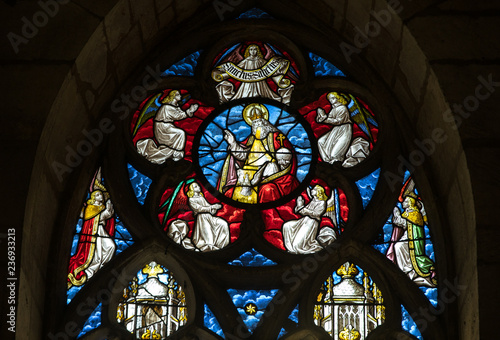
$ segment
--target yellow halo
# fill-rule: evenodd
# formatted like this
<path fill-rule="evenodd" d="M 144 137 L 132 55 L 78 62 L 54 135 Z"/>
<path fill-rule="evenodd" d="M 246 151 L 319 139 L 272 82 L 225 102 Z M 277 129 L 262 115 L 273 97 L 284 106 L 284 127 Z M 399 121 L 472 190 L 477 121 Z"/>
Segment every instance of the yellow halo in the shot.
<path fill-rule="evenodd" d="M 269 118 L 269 113 L 267 108 L 262 104 L 257 103 L 253 103 L 248 105 L 243 109 L 242 115 L 246 123 L 251 126 L 254 119 L 256 119 L 254 116 L 256 112 L 255 111 L 254 109 L 258 109 L 262 114 L 262 118 L 266 119 L 267 121 Z"/>

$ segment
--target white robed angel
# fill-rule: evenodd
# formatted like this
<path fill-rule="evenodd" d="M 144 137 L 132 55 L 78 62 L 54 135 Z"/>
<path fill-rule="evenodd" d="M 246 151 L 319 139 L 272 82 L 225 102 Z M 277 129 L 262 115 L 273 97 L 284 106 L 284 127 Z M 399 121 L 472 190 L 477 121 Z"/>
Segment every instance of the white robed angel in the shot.
<path fill-rule="evenodd" d="M 222 205 L 218 203 L 214 204 L 210 204 L 204 196 L 198 183 L 194 182 L 189 187 L 187 194 L 188 198 L 188 205 L 194 213 L 196 219 L 192 239 L 191 241 L 186 236 L 189 230 L 187 223 L 180 219 L 173 221 L 170 226 L 169 236 L 177 243 L 182 244 L 185 248 L 202 252 L 209 251 L 218 250 L 228 245 L 230 241 L 230 235 L 228 222 L 222 218 L 215 216 L 216 212 L 222 208 Z"/>
<path fill-rule="evenodd" d="M 145 157 L 151 162 L 157 164 L 161 164 L 170 158 L 177 161 L 184 157 L 184 150 L 186 142 L 186 134 L 184 130 L 176 127 L 173 123 L 193 116 L 194 112 L 198 109 L 198 104 L 193 104 L 186 110 L 181 109 L 180 105 L 182 97 L 178 90 L 172 90 L 162 102 L 163 105 L 159 108 L 154 119 L 154 136 L 156 140 L 150 138 L 139 140 L 136 145 L 138 153 Z"/>
<path fill-rule="evenodd" d="M 372 138 L 368 128 L 367 121 L 376 126 L 376 123 L 367 111 L 365 110 L 355 102 L 353 105 L 357 110 L 358 114 L 351 116 L 350 110 L 347 106 L 348 102 L 346 98 L 336 92 L 331 92 L 326 96 L 331 105 L 331 109 L 327 114 L 322 107 L 317 109 L 316 121 L 319 123 L 333 125 L 332 129 L 318 138 L 318 148 L 321 158 L 326 162 L 332 164 L 336 162 L 341 162 L 343 167 L 351 167 L 359 163 L 367 157 L 370 152 L 370 143 L 364 137 L 357 137 L 352 140 L 353 132 L 353 123 L 351 117 L 359 126 L 364 126 L 370 138 Z"/>
<path fill-rule="evenodd" d="M 336 225 L 335 210 L 335 196 L 333 190 L 330 199 L 326 196 L 324 188 L 317 184 L 314 188 L 306 190 L 311 201 L 305 206 L 303 196 L 299 196 L 296 201 L 295 213 L 302 215 L 301 219 L 289 221 L 283 224 L 282 230 L 285 247 L 289 252 L 299 254 L 304 254 L 316 252 L 335 241 L 336 237 L 335 231 L 330 227 L 325 226 L 318 232 L 322 216 L 327 216 L 331 218 L 334 225 Z"/>
<path fill-rule="evenodd" d="M 318 148 L 322 159 L 327 162 L 331 163 L 339 161 L 343 162 L 348 149 L 351 143 L 352 133 L 352 123 L 350 119 L 349 111 L 346 105 L 347 103 L 345 99 L 339 96 L 336 92 L 333 92 L 328 94 L 327 98 L 330 102 L 332 106 L 331 110 L 328 114 L 321 108 L 317 108 L 317 122 L 321 123 L 334 125 L 330 132 L 326 133 L 318 139 Z"/>

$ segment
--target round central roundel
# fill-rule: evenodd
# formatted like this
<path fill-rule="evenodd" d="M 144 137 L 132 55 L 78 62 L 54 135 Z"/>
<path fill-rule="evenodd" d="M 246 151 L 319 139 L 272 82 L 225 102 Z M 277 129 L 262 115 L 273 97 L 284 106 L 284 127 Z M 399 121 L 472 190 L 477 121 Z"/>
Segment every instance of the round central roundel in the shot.
<path fill-rule="evenodd" d="M 234 201 L 249 204 L 273 202 L 293 192 L 305 178 L 309 171 L 312 159 L 311 143 L 304 127 L 295 116 L 287 112 L 285 108 L 267 104 L 253 102 L 246 104 L 235 105 L 214 116 L 204 129 L 200 139 L 198 154 L 200 168 L 208 183 L 220 193 Z"/>

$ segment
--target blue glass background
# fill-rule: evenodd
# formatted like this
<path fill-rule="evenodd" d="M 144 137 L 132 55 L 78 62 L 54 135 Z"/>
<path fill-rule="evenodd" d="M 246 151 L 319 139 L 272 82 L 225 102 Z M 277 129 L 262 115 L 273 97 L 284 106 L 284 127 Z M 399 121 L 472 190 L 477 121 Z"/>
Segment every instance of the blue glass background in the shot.
<path fill-rule="evenodd" d="M 376 241 L 378 242 L 382 241 L 384 243 L 378 243 L 373 245 L 373 247 L 383 254 L 385 255 L 389 247 L 389 242 L 391 238 L 393 226 L 392 227 L 392 222 L 393 214 L 391 214 L 384 224 L 382 234 L 379 235 L 379 239 Z"/>
<path fill-rule="evenodd" d="M 265 266 L 269 266 L 276 265 L 276 262 L 269 259 L 254 249 L 252 249 L 244 253 L 237 258 L 227 264 L 238 266 L 247 266 L 252 267 Z"/>
<path fill-rule="evenodd" d="M 299 305 L 297 305 L 291 313 L 288 318 L 289 319 L 298 324 L 299 307 Z"/>
<path fill-rule="evenodd" d="M 432 305 L 437 308 L 437 300 L 438 290 L 437 288 L 425 287 L 419 287 L 424 293 L 425 295 L 429 300 Z"/>
<path fill-rule="evenodd" d="M 161 267 L 164 271 L 162 274 L 157 274 L 158 280 L 164 284 L 168 286 L 170 278 L 173 278 L 175 281 L 174 287 L 177 288 L 178 284 L 174 277 L 170 272 L 169 270 L 164 267 L 164 266 L 160 265 Z M 138 280 L 138 284 L 140 285 L 146 282 L 148 277 L 148 274 L 143 273 L 142 269 L 140 270 L 139 270 L 136 276 Z"/>
<path fill-rule="evenodd" d="M 236 18 L 239 19 L 244 19 L 248 18 L 251 19 L 255 18 L 260 19 L 274 19 L 272 16 L 262 10 L 258 8 L 253 8 L 249 10 L 241 14 L 241 15 Z"/>
<path fill-rule="evenodd" d="M 136 196 L 139 203 L 144 204 L 149 188 L 152 182 L 152 180 L 135 169 L 131 164 L 127 164 L 130 182 L 131 182 L 133 190 Z"/>
<path fill-rule="evenodd" d="M 194 76 L 194 70 L 198 62 L 198 59 L 202 51 L 200 50 L 189 55 L 171 66 L 161 74 L 162 77 L 171 76 Z"/>
<path fill-rule="evenodd" d="M 404 183 L 407 181 L 411 174 L 409 171 L 410 170 L 405 170 L 405 172 L 403 182 Z"/>
<path fill-rule="evenodd" d="M 265 309 L 274 296 L 278 291 L 278 289 L 268 290 L 243 290 L 229 289 L 227 290 L 243 321 L 251 333 L 254 331 L 263 314 Z M 244 306 L 251 302 L 256 304 L 258 310 L 256 314 L 252 315 L 248 315 L 245 313 Z"/>
<path fill-rule="evenodd" d="M 77 337 L 77 339 L 81 337 L 87 333 L 100 326 L 101 324 L 101 315 L 102 303 L 95 308 L 95 309 L 89 317 L 85 323 L 80 333 Z"/>
<path fill-rule="evenodd" d="M 314 71 L 315 72 L 315 76 L 319 77 L 324 76 L 339 76 L 346 77 L 344 73 L 330 62 L 323 58 L 311 52 L 310 51 L 309 56 L 312 62 Z"/>
<path fill-rule="evenodd" d="M 404 330 L 416 337 L 420 340 L 424 340 L 416 324 L 403 305 L 401 305 L 402 313 L 402 326 L 403 330 Z"/>
<path fill-rule="evenodd" d="M 241 142 L 247 138 L 251 133 L 251 128 L 244 120 L 242 116 L 244 105 L 237 105 L 219 114 L 207 127 L 203 133 L 200 141 L 199 154 L 199 163 L 205 176 L 211 185 L 216 187 L 220 172 L 227 155 L 227 143 L 223 137 L 223 130 L 228 129 L 235 135 L 237 141 Z M 311 146 L 307 134 L 302 125 L 297 122 L 293 116 L 279 108 L 269 104 L 265 104 L 269 112 L 269 122 L 281 131 L 288 139 L 293 146 L 297 157 L 298 166 L 297 171 L 297 177 L 299 181 L 303 180 L 309 171 L 311 160 Z"/>
<path fill-rule="evenodd" d="M 217 319 L 216 318 L 213 313 L 205 303 L 204 308 L 204 326 L 218 335 L 225 339 L 225 337 Z"/>
<path fill-rule="evenodd" d="M 299 309 L 298 311 L 299 305 L 297 305 L 291 313 L 288 318 L 289 319 L 298 325 L 298 315 Z M 287 332 L 284 327 L 283 329 L 282 327 L 278 336 L 278 339 L 282 337 L 287 334 Z"/>
<path fill-rule="evenodd" d="M 379 179 L 380 173 L 380 168 L 370 174 L 357 181 L 356 180 L 356 184 L 360 193 L 362 200 L 363 208 L 367 208 L 366 207 L 372 198 L 376 188 Z"/>
<path fill-rule="evenodd" d="M 83 287 L 83 285 L 79 286 L 72 286 L 69 290 L 68 288 L 67 295 L 67 303 L 68 305 L 71 301 L 76 295 Z"/>

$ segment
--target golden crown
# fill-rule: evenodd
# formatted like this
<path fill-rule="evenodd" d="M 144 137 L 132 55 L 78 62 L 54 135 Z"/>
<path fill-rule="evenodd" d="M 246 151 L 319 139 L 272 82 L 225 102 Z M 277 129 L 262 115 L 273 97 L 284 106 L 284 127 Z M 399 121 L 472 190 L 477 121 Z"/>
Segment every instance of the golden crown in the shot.
<path fill-rule="evenodd" d="M 337 274 L 342 277 L 349 277 L 356 276 L 359 272 L 359 271 L 354 264 L 349 264 L 349 262 L 346 262 L 345 264 L 340 267 L 337 271 Z"/>

